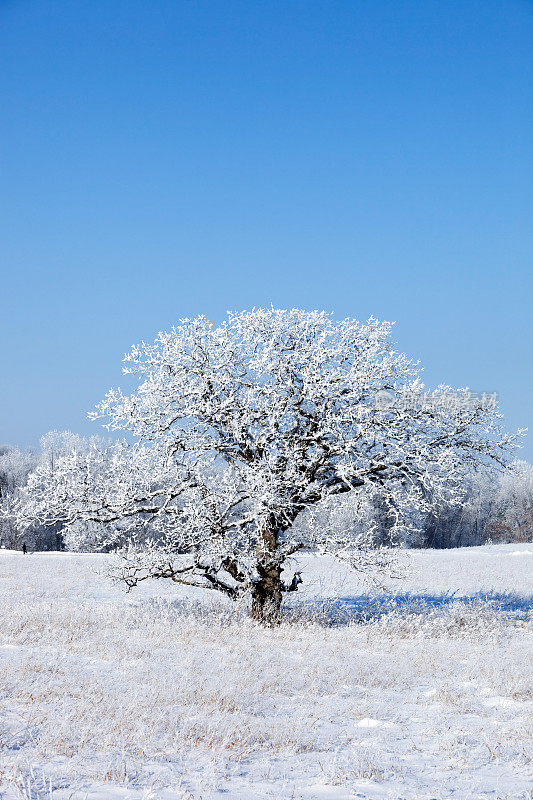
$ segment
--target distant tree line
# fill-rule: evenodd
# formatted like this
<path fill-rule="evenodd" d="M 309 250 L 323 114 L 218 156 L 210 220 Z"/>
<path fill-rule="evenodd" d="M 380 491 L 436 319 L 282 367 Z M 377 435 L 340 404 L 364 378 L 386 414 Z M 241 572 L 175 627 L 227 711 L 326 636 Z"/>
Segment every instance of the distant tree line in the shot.
<path fill-rule="evenodd" d="M 430 511 L 423 514 L 415 511 L 409 527 L 410 533 L 400 543 L 407 547 L 440 549 L 479 545 L 488 542 L 525 542 L 533 540 L 533 466 L 524 460 L 515 460 L 510 469 L 495 475 L 494 471 L 479 471 L 465 482 L 462 501 L 457 503 L 430 502 Z M 71 453 L 86 453 L 91 446 L 113 459 L 113 446 L 101 437 L 84 438 L 67 431 L 62 432 L 52 431 L 42 437 L 39 450 L 23 450 L 7 445 L 0 445 L 0 547 L 21 550 L 24 542 L 29 550 L 47 551 L 65 549 L 81 551 L 107 551 L 121 545 L 119 528 L 112 540 L 101 524 L 91 521 L 80 522 L 63 532 L 62 523 L 44 524 L 35 519 L 29 525 L 20 520 L 21 490 L 25 488 L 31 474 L 44 466 L 53 472 L 55 462 Z M 352 526 L 355 534 L 370 540 L 376 547 L 398 544 L 397 532 L 392 523 L 386 495 L 375 488 L 354 498 L 333 498 L 328 506 L 302 520 L 299 524 L 315 527 L 321 526 L 342 529 Z M 149 525 L 144 524 L 144 536 L 150 537 Z"/>
<path fill-rule="evenodd" d="M 470 479 L 464 489 L 464 500 L 456 507 L 437 504 L 429 517 L 425 520 L 420 541 L 422 546 L 434 548 L 449 548 L 476 545 L 491 541 L 496 543 L 533 541 L 533 466 L 524 460 L 517 460 L 511 463 L 511 469 L 496 475 L 481 471 Z"/>

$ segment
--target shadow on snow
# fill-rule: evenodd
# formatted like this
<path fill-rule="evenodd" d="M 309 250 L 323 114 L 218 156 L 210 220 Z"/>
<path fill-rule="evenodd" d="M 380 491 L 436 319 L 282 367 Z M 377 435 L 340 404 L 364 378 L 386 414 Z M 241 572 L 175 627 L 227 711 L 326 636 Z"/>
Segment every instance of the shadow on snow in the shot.
<path fill-rule="evenodd" d="M 286 622 L 315 622 L 329 627 L 353 624 L 371 624 L 386 618 L 416 622 L 423 624 L 425 620 L 432 621 L 458 618 L 466 615 L 471 619 L 486 614 L 507 621 L 517 623 L 528 620 L 533 612 L 533 596 L 522 596 L 512 593 L 482 592 L 470 595 L 418 593 L 389 593 L 383 592 L 314 600 L 298 599 L 297 594 L 284 603 L 283 618 Z M 248 603 L 216 602 L 209 603 L 198 599 L 184 598 L 152 598 L 132 603 L 150 617 L 155 613 L 169 616 L 169 622 L 175 622 L 176 618 L 191 616 L 208 624 L 213 622 L 231 624 L 249 616 Z"/>
<path fill-rule="evenodd" d="M 326 600 L 311 600 L 286 604 L 284 616 L 290 618 L 304 615 L 321 618 L 328 625 L 364 624 L 374 622 L 393 615 L 397 618 L 433 618 L 464 612 L 489 612 L 514 621 L 528 620 L 533 610 L 533 596 L 526 597 L 510 593 L 480 593 L 459 596 L 455 593 L 431 594 L 415 594 L 409 593 L 393 594 L 383 593 L 334 598 Z"/>

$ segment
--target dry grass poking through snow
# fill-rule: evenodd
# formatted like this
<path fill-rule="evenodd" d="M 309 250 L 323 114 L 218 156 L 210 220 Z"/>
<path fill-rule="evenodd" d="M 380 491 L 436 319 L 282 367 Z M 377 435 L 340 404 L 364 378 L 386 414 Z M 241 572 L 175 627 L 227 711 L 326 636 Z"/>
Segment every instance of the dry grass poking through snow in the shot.
<path fill-rule="evenodd" d="M 297 610 L 278 629 L 266 630 L 250 621 L 244 612 L 191 595 L 179 600 L 174 589 L 158 583 L 128 596 L 94 571 L 105 563 L 105 556 L 1 554 L 0 686 L 0 743 L 2 750 L 3 798 L 147 798 L 208 800 L 224 790 L 229 798 L 437 798 L 527 798 L 532 722 L 530 595 L 533 548 L 503 546 L 437 553 L 414 553 L 410 577 L 395 597 L 362 594 L 358 582 L 324 559 L 304 560 L 308 583 Z M 326 599 L 339 593 L 345 598 L 341 603 Z"/>

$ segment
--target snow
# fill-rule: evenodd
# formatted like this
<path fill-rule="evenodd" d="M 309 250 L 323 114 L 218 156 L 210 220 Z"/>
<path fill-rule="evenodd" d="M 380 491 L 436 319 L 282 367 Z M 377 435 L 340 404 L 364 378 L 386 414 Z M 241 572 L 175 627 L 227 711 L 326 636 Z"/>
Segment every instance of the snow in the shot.
<path fill-rule="evenodd" d="M 4 800 L 208 800 L 225 797 L 235 800 L 452 800 L 526 800 L 531 783 L 530 752 L 533 706 L 531 680 L 532 545 L 513 544 L 444 551 L 414 551 L 407 555 L 402 580 L 387 579 L 387 592 L 373 590 L 333 559 L 306 555 L 291 563 L 303 571 L 302 591 L 292 596 L 285 623 L 268 630 L 249 620 L 244 609 L 196 589 L 177 588 L 168 581 L 148 581 L 130 594 L 105 576 L 111 556 L 64 553 L 18 553 L 0 550 L 0 797 Z"/>

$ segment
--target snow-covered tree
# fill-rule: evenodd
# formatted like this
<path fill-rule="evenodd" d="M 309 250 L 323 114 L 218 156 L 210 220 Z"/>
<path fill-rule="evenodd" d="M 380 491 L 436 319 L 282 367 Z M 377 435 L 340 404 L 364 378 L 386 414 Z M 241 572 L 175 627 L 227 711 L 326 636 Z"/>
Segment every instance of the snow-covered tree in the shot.
<path fill-rule="evenodd" d="M 29 537 L 29 532 L 18 524 L 16 509 L 17 498 L 20 490 L 26 483 L 29 474 L 37 462 L 37 457 L 33 453 L 3 444 L 0 448 L 0 543 L 5 547 L 16 549 L 21 547 L 24 540 Z"/>
<path fill-rule="evenodd" d="M 533 466 L 524 460 L 518 460 L 511 464 L 511 469 L 501 475 L 491 503 L 485 530 L 485 538 L 489 538 L 495 541 L 533 541 Z"/>
<path fill-rule="evenodd" d="M 18 493 L 14 508 L 17 525 L 21 531 L 44 530 L 53 536 L 56 547 L 66 547 L 71 550 L 97 551 L 113 549 L 119 541 L 113 541 L 110 526 L 104 527 L 99 519 L 93 519 L 90 513 L 90 500 L 98 504 L 98 492 L 110 475 L 123 449 L 123 444 L 104 440 L 96 435 L 86 439 L 69 431 L 54 431 L 47 432 L 40 440 L 41 448 L 27 477 L 26 484 Z M 116 467 L 111 479 L 117 483 Z M 121 479 L 124 472 L 124 462 L 120 467 Z"/>
<path fill-rule="evenodd" d="M 479 545 L 489 541 L 528 541 L 533 539 L 533 466 L 524 461 L 513 461 L 505 471 L 496 472 L 488 466 L 469 476 L 462 484 L 462 495 L 458 503 L 434 500 L 430 504 L 430 510 L 421 524 L 421 544 L 426 547 L 445 548 Z"/>
<path fill-rule="evenodd" d="M 124 373 L 137 376 L 140 383 L 129 393 L 111 389 L 92 417 L 103 420 L 110 431 L 125 430 L 135 443 L 71 453 L 51 470 L 40 469 L 30 477 L 29 494 L 42 511 L 61 507 L 66 524 L 83 519 L 106 525 L 111 537 L 126 536 L 128 544 L 123 553 L 121 576 L 130 587 L 149 577 L 169 578 L 178 583 L 217 589 L 234 598 L 250 592 L 253 617 L 269 622 L 278 618 L 284 592 L 297 589 L 298 575 L 285 582 L 282 573 L 288 557 L 309 544 L 356 560 L 361 538 L 338 526 L 304 526 L 296 524 L 309 509 L 325 508 L 338 496 L 372 489 L 382 496 L 390 535 L 409 532 L 411 511 L 426 509 L 429 495 L 450 501 L 459 496 L 458 482 L 484 462 L 504 463 L 518 436 L 502 432 L 495 399 L 443 386 L 429 393 L 420 381 L 420 368 L 390 344 L 390 324 L 372 319 L 365 323 L 349 319 L 336 322 L 326 312 L 270 309 L 231 314 L 218 328 L 202 317 L 183 320 L 169 332 L 159 334 L 153 344 L 140 343 L 125 358 Z"/>

